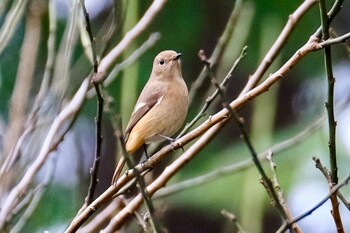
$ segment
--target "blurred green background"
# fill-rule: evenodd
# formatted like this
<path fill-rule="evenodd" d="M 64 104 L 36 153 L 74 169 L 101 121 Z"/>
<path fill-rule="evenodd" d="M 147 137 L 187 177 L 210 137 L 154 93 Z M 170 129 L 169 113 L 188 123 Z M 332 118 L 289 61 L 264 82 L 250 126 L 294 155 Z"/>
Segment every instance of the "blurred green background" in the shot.
<path fill-rule="evenodd" d="M 221 0 L 217 1 L 178 0 L 168 2 L 152 23 L 123 55 L 119 62 L 127 57 L 146 40 L 151 32 L 159 32 L 162 38 L 136 62 L 122 71 L 109 86 L 101 89 L 107 101 L 103 120 L 104 130 L 103 158 L 99 188 L 99 194 L 108 187 L 114 168 L 116 149 L 112 125 L 115 115 L 121 115 L 125 125 L 138 95 L 149 76 L 153 59 L 157 53 L 168 48 L 181 52 L 183 75 L 191 93 L 191 86 L 198 76 L 203 66 L 197 55 L 202 48 L 209 57 L 218 42 L 236 1 Z M 155 201 L 155 206 L 165 209 L 161 220 L 171 232 L 237 232 L 236 226 L 219 213 L 224 209 L 235 214 L 239 222 L 247 232 L 274 232 L 281 224 L 278 213 L 271 205 L 268 195 L 259 181 L 260 175 L 252 165 L 249 169 L 228 175 L 223 175 L 212 181 Z M 291 70 L 281 81 L 267 92 L 239 110 L 239 114 L 243 117 L 257 153 L 265 151 L 274 145 L 299 133 L 325 114 L 326 80 L 323 63 L 323 52 L 319 51 L 308 55 Z M 96 98 L 90 98 L 86 102 L 70 134 L 56 154 L 56 167 L 53 180 L 48 186 L 39 205 L 21 232 L 41 232 L 45 230 L 60 232 L 65 228 L 82 204 L 87 189 L 88 171 L 93 153 L 94 135 L 94 120 L 96 109 Z M 235 71 L 227 87 L 227 102 L 235 99 L 285 25 L 289 16 L 304 1 L 252 0 L 241 2 L 241 7 L 233 34 L 221 61 L 213 70 L 219 80 L 223 79 L 244 46 L 248 45 L 248 52 Z M 295 216 L 308 209 L 305 205 L 298 209 L 298 203 L 293 198 L 310 196 L 315 203 L 328 193 L 327 182 L 315 167 L 311 156 L 319 156 L 324 165 L 328 166 L 327 128 L 323 127 L 297 145 L 274 156 L 279 181 L 288 201 L 296 207 L 290 206 Z M 236 123 L 232 120 L 220 132 L 178 175 L 171 180 L 171 184 L 196 177 L 227 165 L 250 159 L 250 154 L 242 140 Z M 107 1 L 107 8 L 92 14 L 92 31 L 97 35 L 96 43 L 99 53 L 110 50 L 144 13 L 153 1 Z M 26 19 L 24 15 L 7 46 L 0 55 L 0 70 L 1 136 L 3 137 L 7 125 L 11 94 L 15 84 L 20 52 L 25 31 Z M 284 48 L 264 77 L 275 71 L 283 64 L 304 44 L 320 25 L 319 9 L 316 3 L 297 24 Z M 349 114 L 348 105 L 343 106 L 336 114 L 338 121 L 338 158 L 340 179 L 349 173 L 350 155 Z M 336 83 L 336 102 L 349 97 L 349 66 L 348 49 L 343 45 L 337 45 L 332 48 Z M 47 56 L 48 20 L 47 2 L 42 1 L 43 7 L 41 38 L 27 111 L 31 108 L 42 79 Z M 82 46 L 78 42 L 73 51 L 70 81 L 66 91 L 66 97 L 72 96 L 80 82 L 91 70 L 91 66 L 84 57 Z M 305 232 L 331 232 L 333 222 L 329 207 L 317 214 L 319 223 L 305 221 L 300 223 Z M 350 1 L 345 1 L 343 8 L 331 26 L 337 35 L 342 35 L 350 30 Z M 214 88 L 207 78 L 191 105 L 187 122 L 194 117 Z M 100 30 L 113 9 L 116 13 L 116 29 L 111 41 L 103 40 Z M 58 18 L 56 49 L 60 46 L 66 25 L 66 10 L 58 5 Z M 2 26 L 12 1 L 3 1 L 0 13 L 0 22 Z M 208 111 L 206 117 L 221 109 L 221 100 L 217 99 Z M 350 213 L 344 208 L 344 223 L 350 231 Z M 321 189 L 306 190 L 302 188 L 318 184 Z M 90 3 L 87 10 L 94 12 L 98 7 Z M 62 154 L 69 154 L 68 161 L 59 160 Z M 350 187 L 342 189 L 349 198 Z M 268 164 L 264 163 L 267 173 L 271 175 Z M 330 7 L 333 1 L 328 1 L 326 6 Z M 79 159 L 75 159 L 75 151 Z M 73 164 L 69 168 L 67 162 Z M 177 151 L 172 159 L 176 158 Z"/>

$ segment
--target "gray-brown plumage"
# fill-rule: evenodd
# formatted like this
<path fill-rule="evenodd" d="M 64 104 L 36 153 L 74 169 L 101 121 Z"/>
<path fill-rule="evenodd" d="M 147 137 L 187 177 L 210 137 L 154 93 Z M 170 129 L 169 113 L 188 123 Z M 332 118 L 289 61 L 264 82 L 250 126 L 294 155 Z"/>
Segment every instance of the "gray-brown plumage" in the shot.
<path fill-rule="evenodd" d="M 183 78 L 181 69 L 180 58 L 181 54 L 170 50 L 159 53 L 154 59 L 152 72 L 148 81 L 142 91 L 138 99 L 133 111 L 125 132 L 125 145 L 128 153 L 132 154 L 144 144 L 148 144 L 152 142 L 165 140 L 165 137 L 171 137 L 182 125 L 186 117 L 189 103 L 188 96 L 188 90 Z M 112 181 L 112 185 L 118 179 L 125 164 L 125 160 L 122 156 L 116 168 Z"/>

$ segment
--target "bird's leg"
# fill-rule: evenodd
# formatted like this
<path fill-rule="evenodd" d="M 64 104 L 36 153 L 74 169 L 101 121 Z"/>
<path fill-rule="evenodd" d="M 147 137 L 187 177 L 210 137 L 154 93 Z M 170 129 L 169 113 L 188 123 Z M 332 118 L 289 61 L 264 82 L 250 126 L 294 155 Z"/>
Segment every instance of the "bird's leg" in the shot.
<path fill-rule="evenodd" d="M 147 151 L 147 147 L 145 143 L 143 145 L 144 152 L 147 159 L 149 159 L 149 157 Z"/>
<path fill-rule="evenodd" d="M 146 161 L 147 163 L 147 161 L 149 158 L 147 151 L 147 146 L 144 142 L 143 147 L 146 159 L 145 161 L 141 162 L 141 166 L 143 166 Z M 150 171 L 154 168 L 150 168 L 149 171 Z"/>
<path fill-rule="evenodd" d="M 176 139 L 160 134 L 158 134 L 159 136 L 164 138 L 169 141 L 172 147 L 172 150 L 176 151 L 175 150 L 175 145 L 173 144 L 176 140 Z M 184 149 L 181 145 L 180 147 L 184 153 Z"/>

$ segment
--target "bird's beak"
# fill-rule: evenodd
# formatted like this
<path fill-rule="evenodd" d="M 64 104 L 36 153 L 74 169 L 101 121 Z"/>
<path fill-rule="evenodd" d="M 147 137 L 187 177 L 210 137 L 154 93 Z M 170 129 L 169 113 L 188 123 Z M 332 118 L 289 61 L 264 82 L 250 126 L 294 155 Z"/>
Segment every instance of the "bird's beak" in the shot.
<path fill-rule="evenodd" d="M 177 54 L 174 58 L 173 60 L 177 60 L 181 57 L 181 53 L 177 53 Z"/>

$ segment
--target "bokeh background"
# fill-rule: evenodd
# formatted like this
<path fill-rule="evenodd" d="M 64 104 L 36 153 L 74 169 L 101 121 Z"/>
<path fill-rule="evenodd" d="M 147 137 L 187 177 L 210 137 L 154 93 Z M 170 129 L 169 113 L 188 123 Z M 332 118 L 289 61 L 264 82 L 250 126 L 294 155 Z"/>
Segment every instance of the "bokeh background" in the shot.
<path fill-rule="evenodd" d="M 151 48 L 134 63 L 118 74 L 113 82 L 102 89 L 106 102 L 103 120 L 103 152 L 100 173 L 99 194 L 109 186 L 114 167 L 117 145 L 113 135 L 115 115 L 121 116 L 123 123 L 126 124 L 138 95 L 149 76 L 153 59 L 158 52 L 169 48 L 181 53 L 183 75 L 191 93 L 191 86 L 198 76 L 203 66 L 197 54 L 202 48 L 209 57 L 220 37 L 236 2 L 225 0 L 214 1 L 188 0 L 168 1 L 150 27 L 125 51 L 119 62 L 126 58 L 146 40 L 151 33 L 159 32 L 161 37 Z M 154 201 L 161 214 L 161 222 L 172 232 L 237 232 L 235 225 L 219 213 L 224 209 L 235 214 L 240 224 L 248 232 L 274 232 L 281 224 L 277 211 L 271 206 L 269 197 L 260 182 L 256 167 L 252 166 L 241 171 L 223 175 L 200 186 L 195 186 Z M 267 92 L 238 111 L 243 118 L 257 152 L 263 152 L 280 142 L 294 136 L 325 115 L 326 90 L 327 86 L 323 62 L 323 52 L 319 51 L 308 55 L 300 62 L 276 85 Z M 62 232 L 80 207 L 87 191 L 89 170 L 93 159 L 95 130 L 96 97 L 87 99 L 73 127 L 36 178 L 39 183 L 53 173 L 38 206 L 28 220 L 21 232 Z M 212 69 L 219 80 L 223 79 L 244 46 L 248 45 L 248 52 L 235 71 L 227 87 L 227 102 L 236 98 L 267 52 L 285 25 L 289 16 L 304 1 L 253 0 L 240 2 L 241 7 L 232 36 L 219 64 Z M 327 182 L 314 164 L 312 157 L 317 155 L 328 168 L 328 131 L 324 125 L 297 145 L 275 155 L 274 160 L 277 166 L 277 174 L 292 213 L 296 216 L 307 210 L 328 194 Z M 39 52 L 34 58 L 36 63 L 25 112 L 30 112 L 42 80 L 47 57 L 47 40 L 49 36 L 49 17 L 46 1 L 34 0 L 27 2 L 28 6 L 10 41 L 0 55 L 0 121 L 1 147 L 3 152 L 12 94 L 15 84 L 28 14 L 33 11 L 32 6 L 35 1 L 41 10 L 41 29 Z M 92 1 L 86 1 L 92 22 L 92 30 L 95 34 L 98 53 L 102 55 L 109 51 L 138 20 L 149 6 L 151 1 Z M 250 159 L 250 154 L 242 140 L 236 123 L 232 121 L 225 126 L 209 145 L 175 177 L 171 180 L 172 184 L 206 174 L 227 165 Z M 350 83 L 349 43 L 332 46 L 334 70 L 336 80 L 335 103 L 346 102 L 336 110 L 338 163 L 340 180 L 350 172 L 350 111 L 349 107 Z M 265 76 L 275 71 L 283 64 L 304 44 L 320 25 L 319 9 L 316 3 L 306 14 L 296 26 L 287 43 Z M 77 89 L 81 81 L 91 70 L 91 66 L 84 56 L 84 50 L 78 39 L 73 51 L 69 79 L 62 84 L 63 96 L 69 98 Z M 300 227 L 306 232 L 336 232 L 330 212 L 330 202 L 326 204 L 300 222 Z M 56 49 L 60 48 L 71 10 L 69 1 L 56 0 L 57 26 Z M 332 24 L 335 35 L 342 35 L 350 30 L 350 2 L 345 0 L 343 8 Z M 187 118 L 188 122 L 194 117 L 214 88 L 208 78 L 194 98 Z M 46 97 L 48 102 L 42 112 L 48 122 L 43 121 L 41 126 L 44 131 L 57 110 L 55 106 L 58 96 L 52 93 Z M 36 135 L 21 148 L 21 156 L 34 156 L 43 139 L 41 135 Z M 3 25 L 10 8 L 15 1 L 1 1 L 0 22 Z M 342 218 L 346 229 L 350 232 L 350 211 L 341 203 Z M 110 42 L 103 37 L 106 33 L 106 25 L 115 24 L 115 31 Z M 208 111 L 206 117 L 221 109 L 222 100 L 218 98 Z M 350 200 L 350 187 L 344 187 L 341 191 Z M 268 163 L 264 163 L 267 173 L 271 174 Z M 177 156 L 177 151 L 163 166 Z M 334 1 L 326 1 L 329 8 Z"/>

